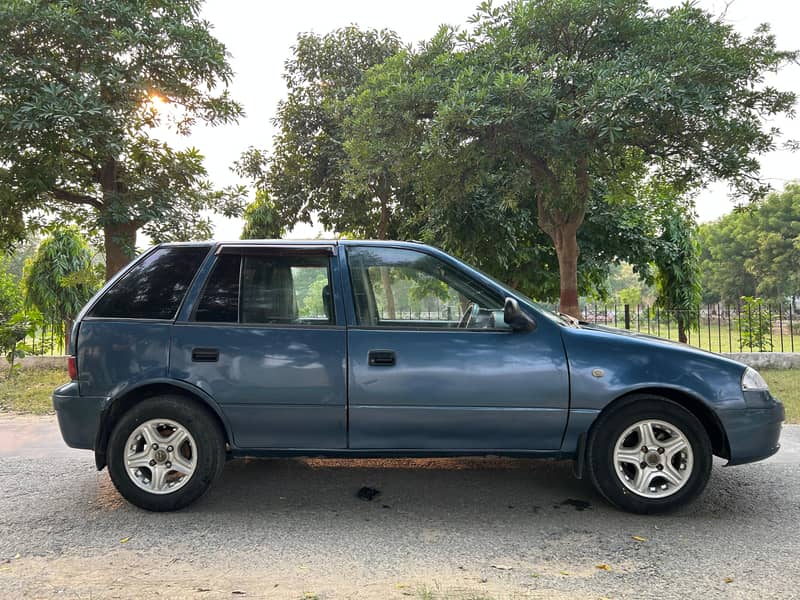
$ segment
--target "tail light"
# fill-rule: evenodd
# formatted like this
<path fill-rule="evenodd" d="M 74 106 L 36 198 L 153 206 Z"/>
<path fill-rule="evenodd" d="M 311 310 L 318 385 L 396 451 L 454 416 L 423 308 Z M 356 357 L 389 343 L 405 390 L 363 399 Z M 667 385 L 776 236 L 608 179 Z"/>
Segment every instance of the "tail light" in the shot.
<path fill-rule="evenodd" d="M 78 379 L 76 356 L 69 356 L 67 361 L 68 373 L 72 380 L 77 380 Z"/>

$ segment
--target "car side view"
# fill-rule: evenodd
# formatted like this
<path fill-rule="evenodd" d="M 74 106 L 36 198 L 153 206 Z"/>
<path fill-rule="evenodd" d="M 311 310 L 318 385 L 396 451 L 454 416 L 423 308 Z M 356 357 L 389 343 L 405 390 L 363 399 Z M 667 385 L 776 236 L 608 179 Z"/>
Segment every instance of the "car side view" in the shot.
<path fill-rule="evenodd" d="M 708 483 L 714 454 L 734 465 L 761 460 L 777 452 L 784 411 L 757 371 L 724 357 L 657 338 L 590 325 L 554 313 L 443 252 L 420 243 L 383 241 L 236 241 L 156 245 L 125 268 L 91 300 L 76 319 L 69 344 L 71 382 L 55 390 L 53 400 L 64 441 L 72 447 L 94 450 L 97 469 L 107 468 L 120 494 L 137 506 L 154 511 L 178 510 L 200 497 L 222 471 L 226 459 L 246 456 L 415 457 L 490 455 L 574 460 L 577 476 L 587 475 L 607 501 L 627 511 L 648 514 L 667 510 L 696 499 Z"/>

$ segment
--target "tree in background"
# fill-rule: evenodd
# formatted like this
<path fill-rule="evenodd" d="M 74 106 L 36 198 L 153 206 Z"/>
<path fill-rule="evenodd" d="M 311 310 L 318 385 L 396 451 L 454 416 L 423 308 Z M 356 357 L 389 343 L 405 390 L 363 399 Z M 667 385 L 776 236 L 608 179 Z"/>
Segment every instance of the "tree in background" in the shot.
<path fill-rule="evenodd" d="M 6 358 L 9 364 L 8 376 L 10 377 L 14 369 L 14 361 L 20 354 L 17 348 L 19 343 L 28 335 L 31 328 L 21 312 L 23 305 L 23 298 L 17 278 L 6 268 L 8 261 L 0 258 L 0 355 Z"/>
<path fill-rule="evenodd" d="M 279 239 L 284 235 L 285 229 L 279 223 L 279 217 L 275 205 L 269 198 L 265 190 L 258 189 L 256 192 L 255 200 L 245 208 L 243 216 L 245 222 L 243 228 L 241 239 Z"/>
<path fill-rule="evenodd" d="M 696 228 L 693 215 L 685 210 L 677 210 L 665 216 L 662 222 L 661 242 L 655 256 L 657 303 L 663 310 L 673 315 L 677 323 L 679 342 L 687 343 L 687 329 L 698 326 L 699 318 L 699 307 L 701 299 L 700 274 L 700 252 L 695 232 Z"/>
<path fill-rule="evenodd" d="M 704 300 L 738 304 L 742 296 L 761 297 L 777 302 L 800 296 L 800 184 L 794 182 L 786 185 L 782 191 L 773 193 L 759 203 L 724 216 L 715 222 L 702 225 L 700 231 Z"/>
<path fill-rule="evenodd" d="M 528 253 L 527 245 L 518 243 L 513 221 L 516 217 L 527 228 L 535 222 L 554 247 L 558 260 L 561 311 L 578 315 L 578 235 L 600 198 L 629 195 L 645 174 L 669 183 L 680 193 L 714 179 L 726 179 L 742 194 L 761 194 L 756 155 L 771 148 L 776 131 L 762 129 L 762 117 L 790 112 L 796 96 L 763 85 L 764 74 L 795 58 L 795 53 L 778 51 L 766 24 L 747 39 L 735 32 L 731 26 L 690 4 L 664 10 L 652 10 L 644 0 L 517 0 L 498 7 L 483 2 L 468 32 L 446 27 L 416 52 L 406 51 L 374 68 L 355 97 L 365 107 L 383 104 L 397 107 L 394 123 L 405 121 L 422 138 L 422 144 L 396 144 L 393 152 L 376 153 L 378 164 L 401 154 L 409 158 L 390 161 L 400 165 L 398 185 L 403 188 L 404 174 L 414 173 L 414 187 L 423 215 L 443 212 L 439 204 L 454 196 L 469 202 L 452 208 L 441 229 L 475 214 L 493 248 L 504 246 Z M 374 144 L 389 138 L 390 127 L 383 126 Z M 363 173 L 371 177 L 375 170 L 368 164 Z M 370 154 L 362 151 L 351 164 Z"/>
<path fill-rule="evenodd" d="M 257 149 L 248 149 L 237 164 L 238 173 L 252 177 L 258 189 L 266 190 L 277 208 L 280 227 L 290 228 L 299 222 L 311 223 L 314 217 L 327 229 L 369 236 L 387 237 L 394 230 L 389 198 L 381 187 L 366 187 L 354 195 L 346 190 L 343 179 L 347 158 L 343 144 L 343 125 L 348 107 L 345 101 L 358 87 L 366 70 L 398 52 L 401 46 L 395 33 L 387 30 L 361 30 L 352 25 L 322 36 L 311 33 L 299 34 L 292 56 L 285 64 L 284 79 L 288 89 L 288 98 L 279 104 L 274 122 L 278 129 L 271 157 Z"/>
<path fill-rule="evenodd" d="M 197 149 L 176 150 L 153 136 L 155 128 L 166 125 L 185 135 L 198 122 L 213 125 L 234 122 L 243 112 L 225 89 L 232 76 L 226 49 L 210 32 L 210 24 L 199 17 L 201 0 L 159 0 L 155 2 L 123 2 L 108 0 L 50 2 L 17 0 L 0 5 L 0 164 L 0 202 L 6 209 L 0 217 L 0 242 L 6 246 L 24 236 L 23 216 L 35 227 L 37 215 L 104 231 L 107 279 L 128 262 L 133 255 L 137 231 L 141 230 L 155 241 L 208 237 L 211 222 L 199 214 L 202 209 L 213 209 L 232 217 L 242 209 L 242 189 L 213 190 Z"/>
<path fill-rule="evenodd" d="M 72 321 L 79 311 L 99 288 L 102 278 L 93 264 L 93 255 L 87 243 L 75 227 L 57 227 L 41 243 L 34 256 L 26 264 L 23 278 L 26 305 L 37 308 L 47 322 L 54 323 L 65 323 L 65 348 L 68 342 Z"/>

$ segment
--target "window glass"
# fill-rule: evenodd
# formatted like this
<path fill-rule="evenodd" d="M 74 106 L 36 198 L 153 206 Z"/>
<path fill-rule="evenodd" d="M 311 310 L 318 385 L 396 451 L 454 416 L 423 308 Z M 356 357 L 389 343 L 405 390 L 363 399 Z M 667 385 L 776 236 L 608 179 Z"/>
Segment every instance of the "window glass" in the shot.
<path fill-rule="evenodd" d="M 239 283 L 241 255 L 224 254 L 217 257 L 213 270 L 209 276 L 195 314 L 195 320 L 203 322 L 223 322 L 236 323 L 238 319 Z"/>
<path fill-rule="evenodd" d="M 258 256 L 249 255 L 242 257 L 241 280 L 241 294 L 239 306 L 240 323 L 260 323 L 291 324 L 297 323 L 318 324 L 334 324 L 333 303 L 330 289 L 329 260 L 328 256 Z"/>
<path fill-rule="evenodd" d="M 163 247 L 149 254 L 135 265 L 101 297 L 92 309 L 88 316 L 97 317 L 141 318 L 148 319 L 173 319 L 184 296 L 196 272 L 209 250 L 207 246 Z"/>
<path fill-rule="evenodd" d="M 354 247 L 347 250 L 358 323 L 367 326 L 426 327 L 475 329 L 508 328 L 503 319 L 503 297 L 453 267 L 430 255 L 412 250 L 386 248 Z"/>

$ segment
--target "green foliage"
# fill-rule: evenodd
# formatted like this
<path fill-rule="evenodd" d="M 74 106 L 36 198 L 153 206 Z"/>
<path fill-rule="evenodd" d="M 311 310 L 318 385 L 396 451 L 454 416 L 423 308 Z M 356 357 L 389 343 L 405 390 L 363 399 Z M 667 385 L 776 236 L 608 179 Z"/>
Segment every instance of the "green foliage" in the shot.
<path fill-rule="evenodd" d="M 654 260 L 656 268 L 655 284 L 657 295 L 657 305 L 664 310 L 672 313 L 678 325 L 679 340 L 685 343 L 687 339 L 686 330 L 691 327 L 697 328 L 699 321 L 699 307 L 701 299 L 700 264 L 700 251 L 697 239 L 694 216 L 688 207 L 683 207 L 674 198 L 674 191 L 672 187 L 668 186 L 651 186 L 648 194 L 654 203 L 660 204 L 666 208 L 661 223 L 660 243 L 655 253 Z"/>
<path fill-rule="evenodd" d="M 0 261 L 0 323 L 6 323 L 8 319 L 22 308 L 23 302 L 23 296 L 19 284 L 14 275 L 9 272 L 5 269 L 5 261 Z"/>
<path fill-rule="evenodd" d="M 255 180 L 258 188 L 266 190 L 277 208 L 278 226 L 288 229 L 298 222 L 311 223 L 313 214 L 325 228 L 369 236 L 386 235 L 390 232 L 388 198 L 379 199 L 388 191 L 367 185 L 358 194 L 345 191 L 344 173 L 346 158 L 343 142 L 343 125 L 349 109 L 345 101 L 357 88 L 365 71 L 400 50 L 400 42 L 392 31 L 362 30 L 352 26 L 321 36 L 310 33 L 299 34 L 292 56 L 286 63 L 284 77 L 288 90 L 288 98 L 279 104 L 275 121 L 279 131 L 273 142 L 273 154 L 269 159 L 262 151 L 252 148 L 243 154 L 236 166 L 238 172 Z"/>
<path fill-rule="evenodd" d="M 33 333 L 38 324 L 38 320 L 34 314 L 19 312 L 0 322 L 0 355 L 4 356 L 9 364 L 8 377 L 10 378 L 15 372 L 16 367 L 15 362 L 17 358 L 21 358 L 31 352 L 31 348 L 24 342 L 25 338 Z"/>
<path fill-rule="evenodd" d="M 0 201 L 5 209 L 0 220 L 0 245 L 7 245 L 23 237 L 24 217 L 31 228 L 53 219 L 105 231 L 107 275 L 113 274 L 133 253 L 136 231 L 141 229 L 155 241 L 209 236 L 211 222 L 199 213 L 206 208 L 228 215 L 240 214 L 242 189 L 213 190 L 197 149 L 176 150 L 151 136 L 152 130 L 163 125 L 185 135 L 197 121 L 213 125 L 235 121 L 242 111 L 225 90 L 232 76 L 225 47 L 209 33 L 210 25 L 199 17 L 200 0 L 160 0 L 156 2 L 124 2 L 109 0 L 46 2 L 15 0 L 0 4 L 0 94 Z"/>
<path fill-rule="evenodd" d="M 37 308 L 46 320 L 52 323 L 72 320 L 100 286 L 102 278 L 95 268 L 92 253 L 83 237 L 75 227 L 56 227 L 41 243 L 35 254 L 26 264 L 23 280 L 26 292 L 26 304 Z"/>
<path fill-rule="evenodd" d="M 750 296 L 742 296 L 743 305 L 741 315 L 737 322 L 741 346 L 749 350 L 772 351 L 771 333 L 773 324 L 770 311 L 763 299 Z"/>
<path fill-rule="evenodd" d="M 759 296 L 774 302 L 783 302 L 788 298 L 800 296 L 800 183 L 787 183 L 782 192 L 770 194 L 766 199 L 755 205 L 735 211 L 714 222 L 701 226 L 699 232 L 702 251 L 702 262 L 704 301 L 722 301 L 726 303 L 737 303 L 741 295 Z"/>
<path fill-rule="evenodd" d="M 243 216 L 245 222 L 241 236 L 241 239 L 278 239 L 284 236 L 285 230 L 278 222 L 279 217 L 277 209 L 275 205 L 269 198 L 266 191 L 260 189 L 256 191 L 256 197 L 254 201 L 246 207 Z"/>
<path fill-rule="evenodd" d="M 395 211 L 405 208 L 424 239 L 433 240 L 467 258 L 484 257 L 476 262 L 496 273 L 527 273 L 557 269 L 542 248 L 552 243 L 558 256 L 562 301 L 575 302 L 575 261 L 588 255 L 589 268 L 605 241 L 616 236 L 580 238 L 580 253 L 574 237 L 599 212 L 601 226 L 610 224 L 601 215 L 629 206 L 645 176 L 669 183 L 680 193 L 714 179 L 728 179 L 740 194 L 761 193 L 756 155 L 771 148 L 775 131 L 762 129 L 761 117 L 792 111 L 794 94 L 761 85 L 765 75 L 796 55 L 778 51 L 766 25 L 745 39 L 729 25 L 691 4 L 655 11 L 642 0 L 530 0 L 509 2 L 497 8 L 485 1 L 465 32 L 446 27 L 416 51 L 406 50 L 370 70 L 349 102 L 352 108 L 344 143 L 349 159 L 348 188 L 354 190 L 383 178 L 397 191 Z M 659 223 L 646 203 L 640 203 L 644 216 L 631 211 L 617 230 L 624 234 L 639 231 L 639 221 Z M 530 234 L 535 223 L 546 237 Z M 405 191 L 411 189 L 414 202 L 405 201 Z"/>

